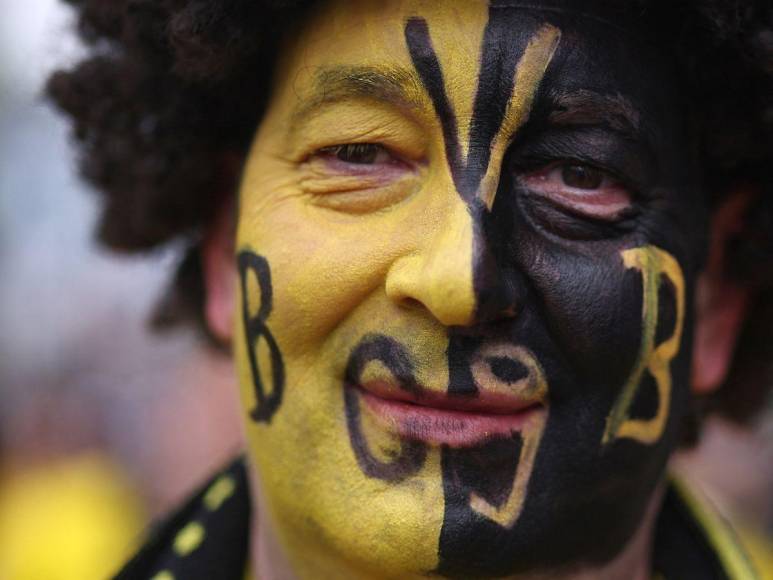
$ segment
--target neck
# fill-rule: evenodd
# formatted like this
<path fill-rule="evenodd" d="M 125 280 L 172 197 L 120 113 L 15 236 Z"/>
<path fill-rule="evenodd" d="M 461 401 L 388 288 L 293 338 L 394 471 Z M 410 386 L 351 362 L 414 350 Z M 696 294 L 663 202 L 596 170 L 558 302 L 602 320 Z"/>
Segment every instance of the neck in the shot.
<path fill-rule="evenodd" d="M 254 476 L 252 489 L 258 489 L 251 530 L 251 557 L 254 580 L 309 580 L 319 577 L 333 577 L 345 580 L 363 580 L 362 574 L 352 570 L 344 560 L 338 560 L 307 549 L 300 553 L 288 554 L 279 541 L 267 518 L 258 517 L 264 503 Z M 640 525 L 623 549 L 612 561 L 597 567 L 585 567 L 523 575 L 512 577 L 506 580 L 648 580 L 651 576 L 651 552 L 656 518 L 661 506 L 664 486 L 660 485 L 653 495 Z M 366 580 L 382 580 L 374 576 Z M 332 576 L 327 576 L 324 571 L 332 572 Z"/>

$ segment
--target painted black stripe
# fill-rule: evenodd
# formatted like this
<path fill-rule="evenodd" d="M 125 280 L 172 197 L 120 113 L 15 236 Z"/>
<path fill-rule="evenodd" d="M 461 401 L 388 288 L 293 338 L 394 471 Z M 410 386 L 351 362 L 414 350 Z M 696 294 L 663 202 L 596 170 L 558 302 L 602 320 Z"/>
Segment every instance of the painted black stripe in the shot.
<path fill-rule="evenodd" d="M 499 319 L 504 311 L 515 311 L 515 295 L 520 284 L 510 276 L 505 285 L 491 242 L 498 248 L 503 237 L 502 223 L 487 211 L 477 193 L 491 161 L 492 145 L 502 126 L 512 94 L 518 60 L 522 57 L 532 34 L 524 34 L 523 13 L 498 9 L 492 5 L 482 39 L 479 76 L 475 90 L 466 159 L 462 159 L 457 117 L 449 101 L 442 69 L 432 43 L 426 21 L 412 17 L 405 25 L 405 38 L 412 61 L 431 100 L 442 127 L 447 160 L 457 192 L 469 207 L 474 229 L 472 250 L 476 256 L 473 275 L 476 299 L 476 322 Z M 471 494 L 476 493 L 493 505 L 501 505 L 511 492 L 520 458 L 523 442 L 519 433 L 510 438 L 493 440 L 473 449 L 453 449 L 445 446 L 440 454 L 444 499 L 444 515 L 439 540 L 437 573 L 449 577 L 467 578 L 477 576 L 505 575 L 515 567 L 509 545 L 517 536 L 518 530 L 504 528 L 474 511 L 470 505 Z M 449 371 L 448 394 L 473 398 L 478 392 L 471 370 L 472 357 L 486 337 L 478 336 L 464 328 L 450 329 L 447 356 Z M 513 235 L 509 227 L 506 237 Z"/>
<path fill-rule="evenodd" d="M 401 481 L 419 471 L 424 464 L 427 452 L 425 444 L 417 441 L 403 440 L 398 454 L 388 462 L 381 461 L 371 453 L 362 428 L 360 406 L 360 395 L 357 389 L 362 373 L 369 362 L 378 361 L 388 368 L 400 388 L 408 392 L 416 394 L 418 389 L 410 356 L 404 346 L 392 338 L 381 334 L 366 335 L 353 350 L 349 358 L 345 374 L 344 397 L 345 414 L 351 446 L 359 466 L 366 476 L 394 483 Z"/>
<path fill-rule="evenodd" d="M 443 133 L 446 155 L 455 184 L 463 198 L 468 201 L 468 193 L 459 189 L 460 172 L 463 165 L 458 136 L 458 125 L 456 116 L 448 99 L 445 87 L 444 76 L 430 37 L 427 22 L 422 18 L 415 17 L 408 20 L 405 27 L 405 38 L 414 65 L 426 90 L 429 95 L 440 121 Z"/>
<path fill-rule="evenodd" d="M 512 24 L 509 19 L 495 18 L 491 13 L 484 32 L 479 76 L 470 131 L 470 144 L 465 173 L 470 182 L 465 186 L 477 189 L 488 168 L 493 140 L 501 128 L 513 90 L 516 66 L 523 53 L 520 46 L 513 46 L 519 41 L 512 33 Z"/>
<path fill-rule="evenodd" d="M 466 159 L 462 159 L 456 115 L 449 101 L 442 69 L 432 42 L 426 20 L 419 17 L 410 18 L 405 25 L 405 38 L 412 61 L 431 100 L 442 127 L 447 159 L 457 191 L 468 204 L 475 204 L 475 196 L 490 162 L 492 144 L 502 125 L 513 90 L 515 72 L 518 60 L 523 53 L 522 38 L 512 34 L 512 23 L 509 18 L 494 18 L 492 9 L 484 31 L 479 76 L 477 84 Z"/>

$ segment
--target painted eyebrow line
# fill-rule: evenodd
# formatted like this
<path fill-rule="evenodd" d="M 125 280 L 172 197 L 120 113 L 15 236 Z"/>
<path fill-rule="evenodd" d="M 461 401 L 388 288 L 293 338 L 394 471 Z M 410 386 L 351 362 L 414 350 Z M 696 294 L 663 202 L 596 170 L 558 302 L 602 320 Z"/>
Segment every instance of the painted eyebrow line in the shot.
<path fill-rule="evenodd" d="M 579 90 L 572 92 L 552 92 L 549 97 L 555 109 L 548 114 L 548 121 L 554 125 L 605 125 L 631 139 L 640 138 L 640 113 L 627 98 L 620 94 L 606 95 L 587 90 Z"/>
<path fill-rule="evenodd" d="M 419 96 L 421 89 L 414 74 L 405 69 L 397 67 L 351 66 L 338 66 L 334 67 L 323 67 L 316 73 L 311 95 L 301 103 L 291 116 L 291 126 L 295 126 L 309 116 L 326 105 L 354 98 L 364 98 L 389 103 L 403 109 L 417 109 L 421 103 Z"/>

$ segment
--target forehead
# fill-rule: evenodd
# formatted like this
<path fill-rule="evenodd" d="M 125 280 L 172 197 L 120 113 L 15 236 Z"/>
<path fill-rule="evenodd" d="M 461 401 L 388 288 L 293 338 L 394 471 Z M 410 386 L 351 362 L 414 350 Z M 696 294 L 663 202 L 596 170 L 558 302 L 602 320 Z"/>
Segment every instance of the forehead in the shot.
<path fill-rule="evenodd" d="M 646 112 L 661 113 L 678 95 L 662 38 L 655 39 L 644 22 L 624 16 L 619 9 L 604 9 L 587 2 L 560 1 L 530 2 L 463 0 L 380 0 L 336 0 L 325 4 L 312 15 L 304 28 L 291 41 L 288 52 L 291 58 L 283 64 L 301 72 L 294 79 L 294 90 L 301 90 L 314 81 L 314 73 L 331 66 L 374 67 L 388 68 L 408 76 L 415 73 L 406 40 L 406 24 L 411 20 L 425 20 L 447 87 L 457 100 L 471 100 L 476 80 L 479 76 L 483 50 L 498 52 L 504 61 L 510 52 L 521 53 L 541 26 L 549 23 L 560 30 L 561 40 L 543 83 L 544 89 L 562 92 L 574 92 L 585 89 L 604 94 L 625 94 Z"/>

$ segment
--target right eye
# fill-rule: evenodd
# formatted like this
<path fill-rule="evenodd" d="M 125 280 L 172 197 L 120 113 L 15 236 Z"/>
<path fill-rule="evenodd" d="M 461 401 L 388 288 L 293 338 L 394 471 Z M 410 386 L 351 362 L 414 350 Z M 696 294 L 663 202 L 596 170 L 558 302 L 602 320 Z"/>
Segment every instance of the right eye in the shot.
<path fill-rule="evenodd" d="M 304 164 L 303 190 L 312 196 L 315 204 L 346 213 L 360 214 L 376 211 L 398 203 L 416 191 L 420 183 L 416 164 L 405 160 L 392 152 L 390 148 L 377 143 L 347 143 L 317 148 Z"/>
<path fill-rule="evenodd" d="M 317 152 L 321 155 L 333 158 L 341 162 L 358 165 L 374 165 L 391 163 L 396 160 L 385 147 L 379 144 L 371 143 L 350 143 L 322 148 Z"/>

